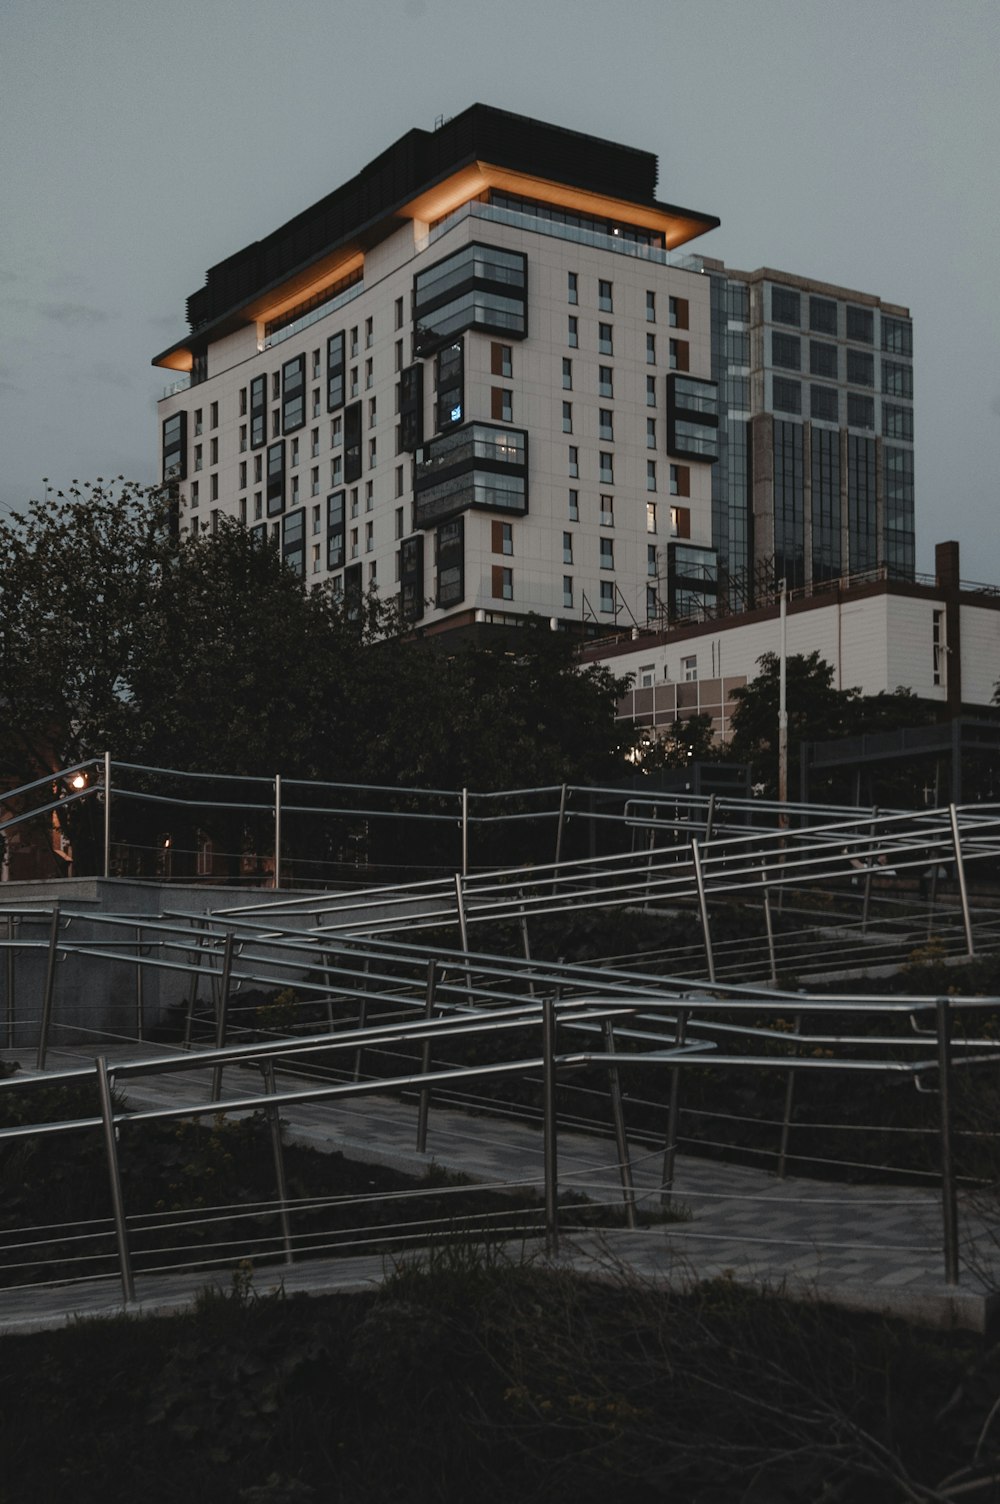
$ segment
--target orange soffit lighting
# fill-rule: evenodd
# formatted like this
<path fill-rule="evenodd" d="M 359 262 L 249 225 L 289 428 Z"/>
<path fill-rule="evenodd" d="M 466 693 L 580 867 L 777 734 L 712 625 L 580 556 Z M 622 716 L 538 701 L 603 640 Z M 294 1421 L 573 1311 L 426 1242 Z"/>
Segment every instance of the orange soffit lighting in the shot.
<path fill-rule="evenodd" d="M 433 223 L 491 188 L 503 190 L 519 197 L 539 199 L 559 207 L 595 217 L 615 220 L 661 233 L 671 248 L 705 232 L 710 226 L 697 218 L 672 214 L 662 208 L 642 205 L 478 161 L 401 206 L 400 215 Z"/>

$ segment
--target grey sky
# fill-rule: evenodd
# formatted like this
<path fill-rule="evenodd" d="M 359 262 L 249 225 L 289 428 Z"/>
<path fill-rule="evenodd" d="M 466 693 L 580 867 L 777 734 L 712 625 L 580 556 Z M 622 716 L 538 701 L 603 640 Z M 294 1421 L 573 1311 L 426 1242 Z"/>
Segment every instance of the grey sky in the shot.
<path fill-rule="evenodd" d="M 0 65 L 0 505 L 16 508 L 43 485 L 118 474 L 154 479 L 157 443 L 155 401 L 167 379 L 148 360 L 185 331 L 184 302 L 211 265 L 323 196 L 413 125 L 426 127 L 478 100 L 659 153 L 661 197 L 721 216 L 722 227 L 691 246 L 745 270 L 767 265 L 869 291 L 911 307 L 915 322 L 918 569 L 930 569 L 935 540 L 959 537 L 964 577 L 1000 583 L 1000 532 L 995 523 L 1000 425 L 1000 102 L 1000 0 L 624 0 L 507 0 L 499 7 L 442 0 L 170 0 L 6 0 Z"/>

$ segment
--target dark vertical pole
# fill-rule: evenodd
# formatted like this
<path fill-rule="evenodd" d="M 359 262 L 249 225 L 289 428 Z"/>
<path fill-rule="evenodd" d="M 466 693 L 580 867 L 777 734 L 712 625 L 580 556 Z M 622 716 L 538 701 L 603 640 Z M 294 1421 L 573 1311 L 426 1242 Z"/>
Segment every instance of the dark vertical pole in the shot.
<path fill-rule="evenodd" d="M 113 1104 L 107 1061 L 103 1056 L 95 1060 L 101 1111 L 103 1136 L 108 1165 L 113 1216 L 124 1300 L 126 1306 L 135 1300 L 134 1282 L 132 1272 L 118 1156 Z"/>
<path fill-rule="evenodd" d="M 942 1202 L 946 1282 L 951 1286 L 959 1283 L 957 1202 L 953 1163 L 951 1093 L 951 1018 L 948 997 L 936 999 L 938 1061 L 939 1065 L 939 1096 L 942 1178 Z"/>
<path fill-rule="evenodd" d="M 608 1068 L 609 1086 L 620 1175 L 623 1191 L 626 1221 L 628 1228 L 633 1231 L 636 1226 L 636 1206 L 632 1170 L 628 1147 L 618 1066 L 611 1060 Z M 606 1047 L 610 1057 L 614 1054 L 615 1044 L 612 1020 L 607 1017 L 602 1024 Z"/>
<path fill-rule="evenodd" d="M 41 1021 L 36 1061 L 36 1068 L 40 1071 L 45 1070 L 46 1058 L 53 1005 L 56 969 L 58 958 L 58 939 L 60 919 L 58 901 L 52 908 Z"/>
<path fill-rule="evenodd" d="M 221 982 L 216 1014 L 216 1034 L 215 1045 L 218 1050 L 223 1049 L 226 1043 L 228 1008 L 234 936 L 231 930 L 225 937 Z M 221 1096 L 223 1067 L 219 1062 L 213 1067 L 212 1086 L 212 1099 L 217 1102 Z"/>
<path fill-rule="evenodd" d="M 971 915 L 956 807 L 953 802 L 949 807 L 950 820 L 953 839 L 956 869 L 959 885 L 968 957 L 974 957 L 974 945 Z"/>
<path fill-rule="evenodd" d="M 703 932 L 704 943 L 709 980 L 714 983 L 716 979 L 713 951 L 705 887 L 698 842 L 696 838 L 692 838 L 691 847 Z"/>
<path fill-rule="evenodd" d="M 274 1162 L 285 1264 L 293 1264 L 293 1252 L 292 1245 L 280 1115 L 276 1106 L 271 1102 L 266 1109 L 269 1125 Z M 262 1063 L 266 1094 L 273 1099 L 276 1089 L 273 1057 L 268 1057 Z"/>
<path fill-rule="evenodd" d="M 550 1257 L 558 1255 L 558 1179 L 555 1086 L 555 1053 L 556 1037 L 555 1004 L 553 998 L 544 998 L 542 1004 L 543 1046 L 544 1135 L 545 1250 Z"/>
<path fill-rule="evenodd" d="M 777 1173 L 779 1178 L 784 1179 L 786 1175 L 788 1147 L 791 1121 L 794 1104 L 794 1093 L 796 1072 L 791 1068 L 787 1073 L 784 1111 L 780 1141 Z M 794 1028 L 797 1036 L 801 1033 L 802 1014 L 797 1014 L 794 1020 Z"/>
<path fill-rule="evenodd" d="M 426 1149 L 430 1098 L 430 1087 L 422 1087 L 419 1097 L 416 1146 L 417 1152 L 424 1153 Z M 425 1001 L 425 1020 L 430 1021 L 434 1016 L 435 997 L 437 980 L 437 962 L 431 958 L 427 964 L 427 975 Z M 426 1075 L 430 1071 L 431 1055 L 431 1039 L 429 1033 L 423 1040 L 421 1050 L 421 1073 Z"/>
<path fill-rule="evenodd" d="M 371 960 L 366 956 L 363 961 L 363 968 L 364 976 L 358 1011 L 358 1029 L 363 1031 L 367 1023 L 367 998 L 368 975 Z M 355 1053 L 353 1074 L 356 1081 L 361 1079 L 363 1056 L 363 1046 L 359 1045 Z"/>
<path fill-rule="evenodd" d="M 15 1017 L 15 953 L 13 944 L 15 931 L 15 915 L 9 914 L 6 921 L 7 945 L 5 952 L 6 1012 L 6 1047 L 11 1050 L 14 1045 Z"/>
<path fill-rule="evenodd" d="M 144 1037 L 144 979 L 142 963 L 143 957 L 142 927 L 137 927 L 135 932 L 136 936 L 136 1020 L 137 1038 L 141 1041 Z"/>
<path fill-rule="evenodd" d="M 677 1149 L 677 1131 L 679 1112 L 679 1098 L 680 1068 L 676 1066 L 670 1070 L 670 1090 L 667 1127 L 661 1188 L 661 1205 L 669 1206 L 674 1178 Z M 675 1029 L 675 1048 L 679 1049 L 685 1044 L 688 1010 L 682 1008 L 678 1010 Z"/>

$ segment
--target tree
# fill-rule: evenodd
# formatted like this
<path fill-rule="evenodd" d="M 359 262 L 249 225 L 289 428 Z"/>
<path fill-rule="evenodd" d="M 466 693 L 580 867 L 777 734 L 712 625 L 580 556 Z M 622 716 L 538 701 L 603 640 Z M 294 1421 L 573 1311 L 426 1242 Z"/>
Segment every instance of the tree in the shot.
<path fill-rule="evenodd" d="M 640 748 L 637 763 L 645 774 L 663 769 L 687 768 L 692 762 L 718 761 L 724 751 L 715 740 L 712 716 L 705 714 L 695 714 L 686 718 L 675 718 L 668 730 Z"/>

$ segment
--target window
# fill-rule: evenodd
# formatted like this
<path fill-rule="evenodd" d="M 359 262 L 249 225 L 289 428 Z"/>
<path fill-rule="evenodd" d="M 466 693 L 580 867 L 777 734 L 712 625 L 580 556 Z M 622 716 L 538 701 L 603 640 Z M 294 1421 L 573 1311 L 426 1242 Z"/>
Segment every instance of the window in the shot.
<path fill-rule="evenodd" d="M 655 291 L 647 290 L 645 296 L 646 318 L 648 322 L 656 322 L 656 296 Z"/>
<path fill-rule="evenodd" d="M 371 348 L 373 341 L 373 317 L 368 317 L 365 322 L 365 342 L 366 348 Z"/>
<path fill-rule="evenodd" d="M 578 303 L 578 274 L 570 271 L 567 275 L 567 282 L 568 302 L 574 305 Z"/>
<path fill-rule="evenodd" d="M 495 519 L 492 524 L 492 552 L 513 556 L 513 524 Z"/>
<path fill-rule="evenodd" d="M 809 327 L 811 331 L 836 336 L 837 332 L 837 303 L 833 300 L 811 295 L 809 301 Z"/>
<path fill-rule="evenodd" d="M 571 358 L 562 358 L 562 385 L 563 389 L 572 389 L 573 385 L 572 362 Z"/>
<path fill-rule="evenodd" d="M 809 345 L 810 361 L 810 374 L 834 380 L 838 379 L 838 346 L 815 340 L 811 340 Z"/>
<path fill-rule="evenodd" d="M 697 655 L 681 657 L 681 668 L 682 676 L 685 682 L 692 682 L 697 681 L 698 677 L 697 664 Z"/>
<path fill-rule="evenodd" d="M 572 403 L 563 401 L 562 406 L 562 431 L 566 433 L 573 433 L 573 428 Z"/>
<path fill-rule="evenodd" d="M 795 414 L 801 414 L 801 384 L 797 381 L 792 381 L 774 376 L 773 381 L 773 407 L 776 412 Z"/>
<path fill-rule="evenodd" d="M 647 576 L 654 578 L 657 576 L 657 550 L 655 544 L 647 544 Z"/>
<path fill-rule="evenodd" d="M 860 428 L 874 430 L 874 399 L 848 391 L 847 398 L 847 421 L 848 427 Z"/>
<path fill-rule="evenodd" d="M 647 333 L 646 338 L 646 364 L 656 365 L 656 338 L 655 334 Z"/>
<path fill-rule="evenodd" d="M 514 595 L 513 586 L 513 568 L 502 566 L 492 566 L 492 594 L 494 598 L 508 600 L 512 600 Z"/>
<path fill-rule="evenodd" d="M 603 570 L 614 570 L 614 539 L 603 537 L 599 540 L 600 546 L 600 568 Z"/>
<path fill-rule="evenodd" d="M 872 344 L 874 340 L 874 314 L 871 309 L 863 308 L 848 304 L 846 308 L 846 333 L 849 340 Z"/>
<path fill-rule="evenodd" d="M 248 398 L 247 387 L 240 389 L 239 398 L 239 416 L 246 416 L 248 411 Z"/>
<path fill-rule="evenodd" d="M 341 455 L 337 455 L 331 459 L 331 485 L 336 486 L 340 484 L 343 478 L 343 463 Z"/>
<path fill-rule="evenodd" d="M 771 339 L 772 349 L 772 363 L 776 366 L 795 371 L 801 370 L 801 342 L 799 337 L 782 333 L 778 331 L 772 331 Z"/>
<path fill-rule="evenodd" d="M 280 427 L 281 419 L 280 410 L 276 408 L 271 415 L 271 437 L 276 438 L 280 436 Z"/>
<path fill-rule="evenodd" d="M 315 496 L 319 494 L 320 487 L 319 472 L 319 466 L 311 468 L 311 494 Z"/>
<path fill-rule="evenodd" d="M 305 355 L 296 355 L 292 361 L 286 361 L 281 369 L 281 433 L 291 433 L 296 429 L 300 429 L 305 422 Z"/>
<path fill-rule="evenodd" d="M 403 535 L 404 525 L 404 509 L 401 507 L 395 509 L 394 520 L 394 535 L 397 540 L 401 539 Z"/>
<path fill-rule="evenodd" d="M 241 461 L 239 465 L 239 489 L 244 490 L 247 485 L 247 465 L 245 461 Z"/>
<path fill-rule="evenodd" d="M 404 301 L 402 296 L 395 298 L 394 311 L 394 327 L 397 331 L 403 328 L 404 308 Z"/>
<path fill-rule="evenodd" d="M 690 496 L 690 467 L 678 464 L 670 464 L 670 494 L 678 496 Z"/>
<path fill-rule="evenodd" d="M 656 377 L 647 375 L 646 380 L 646 406 L 656 407 Z"/>
<path fill-rule="evenodd" d="M 395 471 L 395 493 L 396 497 L 402 497 L 404 490 L 404 474 L 403 465 L 398 465 Z"/>
<path fill-rule="evenodd" d="M 210 464 L 214 466 L 218 464 L 219 451 L 218 438 L 214 436 L 210 441 Z"/>
<path fill-rule="evenodd" d="M 368 464 L 369 468 L 375 468 L 377 463 L 377 441 L 374 437 L 369 440 L 368 453 Z"/>
<path fill-rule="evenodd" d="M 571 478 L 577 478 L 579 475 L 579 452 L 577 446 L 569 446 L 568 451 L 568 472 Z"/>
<path fill-rule="evenodd" d="M 190 488 L 190 506 L 192 510 L 198 508 L 200 497 L 200 489 L 198 481 L 192 481 Z"/>
<path fill-rule="evenodd" d="M 318 428 L 312 428 L 310 438 L 310 450 L 312 458 L 316 458 L 319 453 L 320 444 Z"/>
<path fill-rule="evenodd" d="M 647 418 L 646 423 L 646 444 L 647 448 L 655 450 L 657 446 L 656 441 L 656 422 L 655 418 Z"/>
<path fill-rule="evenodd" d="M 881 320 L 882 340 L 882 348 L 884 352 L 907 357 L 912 357 L 912 324 L 907 321 L 890 318 L 883 315 Z"/>
<path fill-rule="evenodd" d="M 261 484 L 263 477 L 263 456 L 259 454 L 254 457 L 254 484 Z"/>
<path fill-rule="evenodd" d="M 365 552 L 371 552 L 374 547 L 374 525 L 372 521 L 367 521 L 365 527 Z"/>
<path fill-rule="evenodd" d="M 337 447 L 341 445 L 343 436 L 343 424 L 341 416 L 337 416 L 331 420 L 330 433 L 330 441 L 331 447 Z"/>
<path fill-rule="evenodd" d="M 646 593 L 646 612 L 647 620 L 654 620 L 659 614 L 659 603 L 655 586 L 647 586 Z"/>
<path fill-rule="evenodd" d="M 377 397 L 370 397 L 368 404 L 368 424 L 369 428 L 374 428 L 377 424 Z"/>
<path fill-rule="evenodd" d="M 601 408 L 599 412 L 599 436 L 602 441 L 614 442 L 614 416 L 612 410 Z"/>
<path fill-rule="evenodd" d="M 201 435 L 203 431 L 203 409 L 196 409 L 194 413 L 194 432 L 195 436 Z"/>
<path fill-rule="evenodd" d="M 848 348 L 846 355 L 847 382 L 851 384 L 870 388 L 874 388 L 874 357 L 871 353 Z"/>
<path fill-rule="evenodd" d="M 656 461 L 652 460 L 647 460 L 646 471 L 646 486 L 647 492 L 653 492 L 657 491 Z"/>
<path fill-rule="evenodd" d="M 349 386 L 351 398 L 356 398 L 359 392 L 358 371 L 358 366 L 351 366 L 349 374 Z"/>
<path fill-rule="evenodd" d="M 568 495 L 568 516 L 571 521 L 579 521 L 579 494 L 578 490 L 570 489 Z"/>
<path fill-rule="evenodd" d="M 509 423 L 513 422 L 512 401 L 512 393 L 511 389 L 495 387 L 491 389 L 491 416 L 495 419 Z"/>
<path fill-rule="evenodd" d="M 888 438 L 912 442 L 913 438 L 913 410 L 908 407 L 903 407 L 888 403 L 883 403 L 883 435 Z"/>
<path fill-rule="evenodd" d="M 312 353 L 311 371 L 312 379 L 319 379 L 321 372 L 321 353 L 320 349 L 315 349 Z"/>
<path fill-rule="evenodd" d="M 771 290 L 771 316 L 773 322 L 799 327 L 801 322 L 801 298 L 799 293 L 788 289 L 774 286 Z"/>
<path fill-rule="evenodd" d="M 562 533 L 562 540 L 563 560 L 564 564 L 573 564 L 573 534 L 567 530 Z"/>
<path fill-rule="evenodd" d="M 685 330 L 689 328 L 689 303 L 687 299 L 669 297 L 669 326 Z"/>
<path fill-rule="evenodd" d="M 327 411 L 332 412 L 345 405 L 345 332 L 341 331 L 327 340 Z"/>
<path fill-rule="evenodd" d="M 247 521 L 247 500 L 244 496 L 239 499 L 239 520 L 242 525 L 246 525 Z"/>
<path fill-rule="evenodd" d="M 611 281 L 600 279 L 599 286 L 598 306 L 601 311 L 609 312 L 613 312 L 613 291 Z"/>
<path fill-rule="evenodd" d="M 911 366 L 883 359 L 882 364 L 882 390 L 884 394 L 907 399 L 913 399 L 913 374 Z"/>
<path fill-rule="evenodd" d="M 217 401 L 213 401 L 210 405 L 210 427 L 213 429 L 218 427 L 219 417 L 219 405 Z"/>
<path fill-rule="evenodd" d="M 293 468 L 299 464 L 299 440 L 296 438 L 291 441 L 290 452 L 290 463 Z"/>
<path fill-rule="evenodd" d="M 274 372 L 272 375 L 272 400 L 278 400 L 280 397 L 280 372 Z"/>
<path fill-rule="evenodd" d="M 690 351 L 689 342 L 682 340 L 671 338 L 669 342 L 669 364 L 671 369 L 684 372 L 688 371 L 690 367 Z"/>
<path fill-rule="evenodd" d="M 368 391 L 373 385 L 373 362 L 371 358 L 365 360 L 365 387 Z"/>
<path fill-rule="evenodd" d="M 358 339 L 358 326 L 353 326 L 350 331 L 350 357 L 357 357 L 359 344 Z"/>
<path fill-rule="evenodd" d="M 603 366 L 599 366 L 598 393 L 600 397 L 613 397 L 614 393 L 613 388 L 613 367 Z"/>
<path fill-rule="evenodd" d="M 563 576 L 563 602 L 564 608 L 572 609 L 574 604 L 573 597 L 573 580 L 572 576 Z"/>
<path fill-rule="evenodd" d="M 646 532 L 654 534 L 657 532 L 657 503 L 648 501 L 646 509 Z"/>
<path fill-rule="evenodd" d="M 350 530 L 350 541 L 349 545 L 350 551 L 350 558 L 353 560 L 357 558 L 359 553 L 359 531 L 356 527 Z"/>
<path fill-rule="evenodd" d="M 839 396 L 836 388 L 816 385 L 810 385 L 810 415 L 812 419 L 827 422 L 837 423 L 839 418 Z"/>
<path fill-rule="evenodd" d="M 605 580 L 600 581 L 600 609 L 602 613 L 613 613 L 615 608 L 615 589 L 613 581 Z"/>
<path fill-rule="evenodd" d="M 941 686 L 944 682 L 945 654 L 944 638 L 945 620 L 945 614 L 943 610 L 934 610 L 932 616 L 932 681 L 935 686 Z"/>
<path fill-rule="evenodd" d="M 567 343 L 572 348 L 577 348 L 579 343 L 578 330 L 578 318 L 575 316 L 568 316 Z"/>
<path fill-rule="evenodd" d="M 600 497 L 600 525 L 609 528 L 614 526 L 613 496 L 603 493 Z"/>
<path fill-rule="evenodd" d="M 499 343 L 491 343 L 491 372 L 495 375 L 499 375 L 508 379 L 512 379 L 512 346 Z"/>
<path fill-rule="evenodd" d="M 599 477 L 601 482 L 607 484 L 614 484 L 614 463 L 613 454 L 602 450 L 599 454 Z"/>
<path fill-rule="evenodd" d="M 402 340 L 396 340 L 394 347 L 394 368 L 397 373 L 402 370 L 404 361 L 404 349 Z"/>
<path fill-rule="evenodd" d="M 316 505 L 312 507 L 311 522 L 311 530 L 313 535 L 318 535 L 321 531 L 321 526 L 322 510 L 320 505 Z"/>
<path fill-rule="evenodd" d="M 242 453 L 246 452 L 248 445 L 247 432 L 248 434 L 247 425 L 244 424 L 239 427 L 239 452 Z"/>
<path fill-rule="evenodd" d="M 254 495 L 253 501 L 254 511 L 254 517 L 255 521 L 259 521 L 262 517 L 263 513 L 263 493 L 258 491 Z"/>
<path fill-rule="evenodd" d="M 609 355 L 613 355 L 613 325 L 606 323 L 599 323 L 598 330 L 598 348 L 600 354 Z"/>

